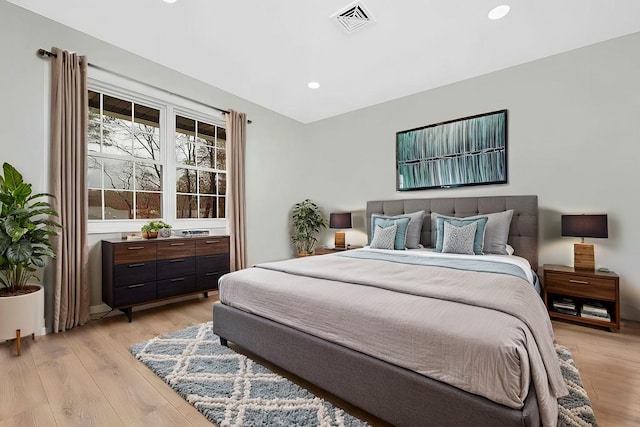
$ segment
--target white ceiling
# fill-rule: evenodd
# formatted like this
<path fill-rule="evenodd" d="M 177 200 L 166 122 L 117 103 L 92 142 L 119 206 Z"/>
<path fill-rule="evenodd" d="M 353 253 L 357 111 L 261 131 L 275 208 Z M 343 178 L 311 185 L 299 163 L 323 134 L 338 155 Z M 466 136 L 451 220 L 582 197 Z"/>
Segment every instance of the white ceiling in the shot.
<path fill-rule="evenodd" d="M 304 123 L 322 119 L 612 38 L 640 31 L 640 0 L 362 0 L 377 21 L 348 35 L 328 18 L 353 0 L 178 0 L 174 5 L 158 0 L 8 0 L 13 3 Z M 510 4 L 511 12 L 501 21 L 489 21 L 487 11 L 500 4 Z M 318 81 L 322 86 L 314 91 L 306 87 L 310 80 Z M 96 64 L 108 69 L 110 64 Z"/>

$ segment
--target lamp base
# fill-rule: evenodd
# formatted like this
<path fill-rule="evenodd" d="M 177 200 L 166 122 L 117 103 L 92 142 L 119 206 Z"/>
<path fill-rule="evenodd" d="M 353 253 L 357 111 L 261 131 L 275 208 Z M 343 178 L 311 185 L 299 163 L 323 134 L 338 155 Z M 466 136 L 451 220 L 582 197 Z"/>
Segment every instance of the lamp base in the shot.
<path fill-rule="evenodd" d="M 594 247 L 592 244 L 576 243 L 574 245 L 574 269 L 589 270 L 593 271 L 595 269 L 594 252 Z"/>
<path fill-rule="evenodd" d="M 345 232 L 341 231 L 337 231 L 336 233 L 335 231 L 335 248 L 341 249 L 345 249 L 346 247 L 346 243 Z"/>

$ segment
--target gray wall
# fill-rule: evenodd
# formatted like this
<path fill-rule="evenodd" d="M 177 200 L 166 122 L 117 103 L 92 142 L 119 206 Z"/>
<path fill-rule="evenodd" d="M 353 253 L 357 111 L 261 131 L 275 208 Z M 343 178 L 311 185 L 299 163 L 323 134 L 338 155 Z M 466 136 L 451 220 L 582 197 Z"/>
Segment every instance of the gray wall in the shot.
<path fill-rule="evenodd" d="M 301 141 L 304 128 L 302 124 L 228 93 L 149 61 L 18 7 L 4 0 L 0 0 L 0 95 L 0 163 L 9 162 L 18 168 L 37 191 L 49 191 L 48 168 L 48 121 L 50 68 L 48 61 L 35 56 L 38 48 L 49 49 L 54 46 L 87 55 L 90 62 L 127 76 L 215 106 L 246 112 L 253 123 L 247 127 L 247 233 L 249 238 L 248 255 L 250 263 L 286 257 L 289 253 L 287 213 L 296 199 L 285 189 L 295 178 L 290 169 L 281 165 L 288 163 L 286 153 Z M 100 248 L 96 243 L 105 238 L 112 238 L 120 235 L 90 235 L 90 252 L 91 302 L 94 307 L 101 304 Z M 47 291 L 47 307 L 51 307 L 51 289 Z M 50 325 L 50 310 L 47 310 L 47 324 Z"/>
<path fill-rule="evenodd" d="M 366 240 L 363 224 L 362 210 L 367 200 L 406 198 L 521 194 L 538 194 L 541 213 L 540 263 L 573 265 L 573 245 L 578 239 L 560 237 L 560 214 L 565 213 L 607 213 L 610 221 L 608 239 L 586 239 L 588 243 L 595 243 L 596 267 L 605 266 L 621 275 L 622 316 L 626 318 L 640 320 L 640 223 L 637 219 L 640 202 L 637 187 L 640 180 L 640 54 L 640 32 L 632 35 L 529 63 L 307 125 L 305 145 L 299 150 L 320 166 L 303 181 L 308 194 L 328 211 L 354 210 L 361 228 L 347 233 L 348 244 L 363 244 Z M 499 109 L 508 109 L 508 184 L 455 189 L 402 192 L 395 192 L 395 132 Z M 323 242 L 331 245 L 331 232 L 325 232 Z"/>
<path fill-rule="evenodd" d="M 327 213 L 336 210 L 354 211 L 354 228 L 347 233 L 348 244 L 362 244 L 366 241 L 363 212 L 367 199 L 523 194 L 538 194 L 541 211 L 541 263 L 572 264 L 572 239 L 559 237 L 561 213 L 609 213 L 610 239 L 591 239 L 596 246 L 596 263 L 620 273 L 623 317 L 640 320 L 640 267 L 637 243 L 640 239 L 640 225 L 634 218 L 640 203 L 635 187 L 640 172 L 633 167 L 640 155 L 640 84 L 636 76 L 640 73 L 640 34 L 636 34 L 389 102 L 308 125 L 301 124 L 242 99 L 0 0 L 0 41 L 3 53 L 0 57 L 0 145 L 2 149 L 1 162 L 8 161 L 20 169 L 37 190 L 48 190 L 47 167 L 49 65 L 34 54 L 37 49 L 55 46 L 88 55 L 90 62 L 216 106 L 247 112 L 253 123 L 248 128 L 247 155 L 248 263 L 288 258 L 292 253 L 288 240 L 287 216 L 292 204 L 307 197 L 319 203 Z M 395 191 L 395 135 L 397 131 L 503 108 L 509 109 L 509 185 L 399 193 Z M 100 252 L 95 243 L 112 235 L 91 235 L 92 305 L 100 304 Z M 330 229 L 321 235 L 322 244 L 332 244 Z"/>

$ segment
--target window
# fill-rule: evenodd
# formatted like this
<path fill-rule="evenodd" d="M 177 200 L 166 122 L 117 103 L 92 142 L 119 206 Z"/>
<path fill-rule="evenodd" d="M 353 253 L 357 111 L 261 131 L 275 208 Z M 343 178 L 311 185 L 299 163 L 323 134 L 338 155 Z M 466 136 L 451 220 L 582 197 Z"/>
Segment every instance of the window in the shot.
<path fill-rule="evenodd" d="M 88 155 L 89 233 L 134 231 L 150 219 L 163 219 L 177 228 L 201 227 L 206 228 L 226 227 L 226 164 L 227 144 L 223 118 L 218 112 L 185 100 L 175 103 L 177 98 L 141 84 L 106 76 L 108 81 L 89 79 Z"/>
<path fill-rule="evenodd" d="M 162 218 L 162 186 L 163 182 L 160 141 L 160 111 L 161 110 L 89 90 L 88 158 L 89 220 L 137 219 Z"/>
<path fill-rule="evenodd" d="M 179 115 L 176 115 L 175 130 L 176 158 L 176 218 L 225 218 L 226 180 L 226 134 L 225 129 L 218 126 Z"/>

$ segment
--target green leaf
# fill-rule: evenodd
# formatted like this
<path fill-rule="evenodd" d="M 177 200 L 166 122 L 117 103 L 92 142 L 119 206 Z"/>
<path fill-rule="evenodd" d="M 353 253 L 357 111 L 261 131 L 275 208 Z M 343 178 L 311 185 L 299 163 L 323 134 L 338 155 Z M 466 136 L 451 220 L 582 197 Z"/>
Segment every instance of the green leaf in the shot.
<path fill-rule="evenodd" d="M 23 177 L 13 166 L 8 163 L 3 163 L 4 179 L 4 183 L 8 190 L 12 192 L 21 184 L 23 183 Z"/>
<path fill-rule="evenodd" d="M 10 263 L 15 264 L 24 263 L 30 259 L 33 251 L 30 243 L 26 240 L 22 240 L 12 244 L 7 250 L 6 255 L 7 259 Z"/>
<path fill-rule="evenodd" d="M 32 192 L 31 184 L 20 183 L 12 192 L 17 201 L 22 205 L 26 204 L 27 199 Z"/>
<path fill-rule="evenodd" d="M 25 228 L 21 227 L 20 223 L 14 219 L 10 217 L 5 219 L 4 224 L 6 232 L 11 238 L 15 242 L 19 240 L 28 230 Z"/>

